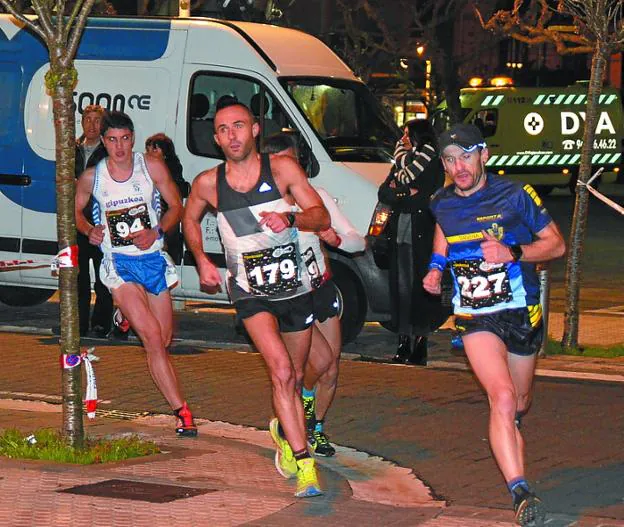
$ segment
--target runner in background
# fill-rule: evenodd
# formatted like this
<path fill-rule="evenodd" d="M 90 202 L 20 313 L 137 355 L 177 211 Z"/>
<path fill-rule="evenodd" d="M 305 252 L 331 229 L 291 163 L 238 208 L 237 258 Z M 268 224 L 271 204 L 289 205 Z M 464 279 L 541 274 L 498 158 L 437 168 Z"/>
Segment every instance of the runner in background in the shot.
<path fill-rule="evenodd" d="M 309 443 L 316 454 L 324 456 L 334 456 L 335 450 L 324 431 L 324 419 L 336 393 L 342 344 L 339 311 L 340 304 L 336 287 L 333 281 L 327 255 L 322 247 L 321 241 L 333 248 L 350 253 L 365 251 L 366 242 L 340 210 L 335 201 L 323 188 L 316 189 L 330 215 L 331 227 L 321 232 L 299 231 L 301 251 L 305 266 L 312 280 L 315 319 L 310 354 L 305 370 L 304 384 L 302 392 L 308 438 Z M 283 155 L 298 159 L 298 152 L 294 136 L 282 132 L 266 138 L 264 144 L 264 152 L 278 156 Z"/>

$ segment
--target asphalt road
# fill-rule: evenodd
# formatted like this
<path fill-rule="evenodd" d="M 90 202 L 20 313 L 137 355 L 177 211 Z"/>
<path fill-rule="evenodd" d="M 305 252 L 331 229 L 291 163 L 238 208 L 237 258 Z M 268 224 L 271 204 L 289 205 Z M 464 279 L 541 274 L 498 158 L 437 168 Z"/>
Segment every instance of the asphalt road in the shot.
<path fill-rule="evenodd" d="M 582 276 L 581 309 L 597 309 L 624 304 L 624 287 L 622 287 L 622 263 L 624 259 L 624 235 L 624 216 L 590 195 L 589 210 L 582 262 Z M 575 201 L 568 190 L 556 189 L 551 195 L 544 198 L 545 205 L 561 229 L 568 243 Z M 564 287 L 565 259 L 550 263 L 552 281 L 551 310 L 563 311 L 565 295 Z M 624 184 L 617 185 L 605 185 L 599 189 L 617 203 L 624 206 Z"/>

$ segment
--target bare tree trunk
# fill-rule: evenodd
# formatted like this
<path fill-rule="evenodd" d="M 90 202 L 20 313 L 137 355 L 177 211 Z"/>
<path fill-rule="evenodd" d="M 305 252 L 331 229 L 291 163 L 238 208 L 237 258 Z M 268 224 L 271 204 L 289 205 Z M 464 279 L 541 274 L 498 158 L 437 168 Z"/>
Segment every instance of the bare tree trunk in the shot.
<path fill-rule="evenodd" d="M 578 348 L 579 316 L 579 305 L 582 274 L 581 269 L 588 210 L 589 192 L 585 186 L 581 185 L 577 187 L 575 206 L 568 245 L 569 249 L 565 274 L 566 306 L 564 321 L 564 330 L 562 344 L 565 349 Z M 587 101 L 586 118 L 579 176 L 580 182 L 587 182 L 591 175 L 591 166 L 598 108 L 598 102 L 601 91 L 608 53 L 602 42 L 598 41 L 593 55 Z"/>
<path fill-rule="evenodd" d="M 50 50 L 51 62 L 51 71 L 57 81 L 52 97 L 56 144 L 56 189 L 57 211 L 57 233 L 59 250 L 76 245 L 76 233 L 74 207 L 75 189 L 75 124 L 72 93 L 75 82 L 75 71 L 73 64 L 69 67 L 63 66 L 52 57 L 63 50 Z M 60 354 L 80 354 L 80 343 L 77 302 L 77 281 L 78 267 L 59 268 L 60 314 Z M 84 439 L 81 370 L 80 366 L 62 370 L 63 416 L 63 435 L 71 446 L 81 447 Z"/>

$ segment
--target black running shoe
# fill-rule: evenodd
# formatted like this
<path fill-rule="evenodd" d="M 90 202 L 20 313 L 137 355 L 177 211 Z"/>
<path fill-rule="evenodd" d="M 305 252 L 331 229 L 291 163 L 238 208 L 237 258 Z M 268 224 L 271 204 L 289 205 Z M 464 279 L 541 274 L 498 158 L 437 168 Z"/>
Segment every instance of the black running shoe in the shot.
<path fill-rule="evenodd" d="M 315 454 L 320 456 L 329 457 L 333 456 L 336 452 L 334 447 L 330 443 L 326 434 L 322 431 L 314 430 L 308 436 L 308 440 Z"/>
<path fill-rule="evenodd" d="M 546 513 L 542 500 L 535 495 L 532 491 L 520 486 L 513 491 L 513 503 L 516 522 L 523 527 L 543 527 Z"/>

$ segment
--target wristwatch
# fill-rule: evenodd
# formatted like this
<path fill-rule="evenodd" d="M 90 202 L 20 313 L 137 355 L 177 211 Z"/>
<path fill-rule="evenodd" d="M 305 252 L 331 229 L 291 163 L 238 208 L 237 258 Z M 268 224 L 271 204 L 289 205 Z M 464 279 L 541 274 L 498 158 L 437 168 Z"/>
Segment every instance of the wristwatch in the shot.
<path fill-rule="evenodd" d="M 515 245 L 508 246 L 511 253 L 514 262 L 518 261 L 522 258 L 523 254 L 523 250 L 521 246 L 517 244 Z"/>
<path fill-rule="evenodd" d="M 287 218 L 288 225 L 290 228 L 294 227 L 296 218 L 295 213 L 291 212 L 287 213 L 286 214 L 286 220 Z"/>

